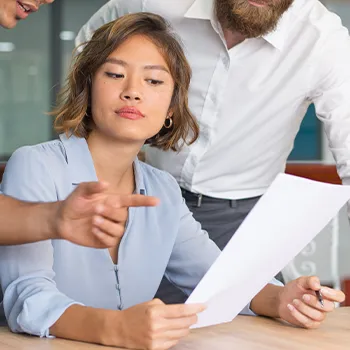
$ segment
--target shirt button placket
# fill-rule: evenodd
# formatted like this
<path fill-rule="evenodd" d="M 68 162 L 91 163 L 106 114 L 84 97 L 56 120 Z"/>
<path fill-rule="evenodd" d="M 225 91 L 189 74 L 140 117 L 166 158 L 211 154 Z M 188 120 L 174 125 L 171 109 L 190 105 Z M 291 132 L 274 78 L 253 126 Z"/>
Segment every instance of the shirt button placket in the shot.
<path fill-rule="evenodd" d="M 121 297 L 120 285 L 118 273 L 118 266 L 115 266 L 114 269 L 116 278 L 116 282 L 115 286 L 118 292 L 119 296 L 119 300 L 120 302 L 118 306 L 118 309 L 121 310 L 123 309 L 123 305 Z"/>

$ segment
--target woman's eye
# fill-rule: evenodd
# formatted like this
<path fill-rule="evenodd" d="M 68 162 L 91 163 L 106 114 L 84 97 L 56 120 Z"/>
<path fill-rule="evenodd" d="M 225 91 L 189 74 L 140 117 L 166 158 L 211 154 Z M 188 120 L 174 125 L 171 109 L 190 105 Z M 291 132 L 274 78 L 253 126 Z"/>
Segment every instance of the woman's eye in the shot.
<path fill-rule="evenodd" d="M 113 73 L 109 72 L 106 72 L 106 75 L 111 78 L 118 79 L 122 78 L 125 76 L 122 74 Z"/>
<path fill-rule="evenodd" d="M 160 85 L 164 83 L 163 81 L 151 79 L 148 79 L 147 82 L 148 82 L 152 85 Z"/>

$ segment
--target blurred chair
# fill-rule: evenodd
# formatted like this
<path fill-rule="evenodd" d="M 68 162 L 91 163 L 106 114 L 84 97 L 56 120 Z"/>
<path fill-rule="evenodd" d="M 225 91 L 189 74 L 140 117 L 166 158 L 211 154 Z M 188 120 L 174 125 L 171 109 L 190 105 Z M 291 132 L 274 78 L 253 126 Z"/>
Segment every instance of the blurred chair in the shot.
<path fill-rule="evenodd" d="M 0 163 L 0 182 L 1 184 L 3 174 L 5 169 L 6 163 Z"/>
<path fill-rule="evenodd" d="M 286 282 L 297 278 L 301 275 L 313 275 L 317 273 L 317 268 L 316 263 L 312 258 L 316 256 L 317 240 L 321 238 L 324 239 L 330 239 L 329 247 L 331 283 L 332 287 L 339 289 L 341 288 L 341 283 L 339 275 L 339 214 L 334 218 L 333 218 L 323 233 L 321 237 L 317 236 L 313 241 L 308 244 L 300 254 L 283 269 L 283 276 Z M 288 163 L 286 169 L 286 173 L 313 180 L 323 182 L 334 184 L 342 184 L 334 165 L 315 163 Z M 324 252 L 322 252 L 322 259 L 324 256 Z"/>

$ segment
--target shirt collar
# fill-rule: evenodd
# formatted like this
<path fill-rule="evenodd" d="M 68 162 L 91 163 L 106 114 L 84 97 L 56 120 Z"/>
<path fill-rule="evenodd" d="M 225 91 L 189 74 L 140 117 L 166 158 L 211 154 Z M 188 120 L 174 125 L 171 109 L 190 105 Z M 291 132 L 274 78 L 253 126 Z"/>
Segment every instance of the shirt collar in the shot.
<path fill-rule="evenodd" d="M 146 188 L 145 184 L 144 179 L 141 162 L 140 162 L 137 157 L 134 162 L 134 166 L 135 182 L 136 186 L 135 193 L 138 194 L 142 194 L 147 195 Z"/>
<path fill-rule="evenodd" d="M 209 20 L 212 22 L 216 21 L 214 14 L 214 0 L 195 0 L 192 5 L 187 11 L 184 16 L 186 18 L 198 19 Z M 284 46 L 286 32 L 288 16 L 290 9 L 282 16 L 275 30 L 267 35 L 262 36 L 262 38 L 276 48 L 281 51 Z"/>
<path fill-rule="evenodd" d="M 263 39 L 270 43 L 273 46 L 280 51 L 282 51 L 284 47 L 285 42 L 287 35 L 288 22 L 290 15 L 290 10 L 289 8 L 282 16 L 279 21 L 275 30 L 263 36 Z"/>
<path fill-rule="evenodd" d="M 214 10 L 213 12 L 214 6 L 214 0 L 195 0 L 184 16 L 186 18 L 200 19 L 207 20 L 211 20 L 214 16 L 213 17 Z"/>
<path fill-rule="evenodd" d="M 77 185 L 83 182 L 93 182 L 98 180 L 92 157 L 85 138 L 80 138 L 73 135 L 60 134 L 59 137 L 64 149 L 69 172 L 70 172 L 71 181 L 73 185 Z M 141 193 L 146 194 L 146 192 L 142 168 L 139 160 L 135 158 L 134 164 L 134 168 L 136 188 L 135 192 L 139 194 Z"/>

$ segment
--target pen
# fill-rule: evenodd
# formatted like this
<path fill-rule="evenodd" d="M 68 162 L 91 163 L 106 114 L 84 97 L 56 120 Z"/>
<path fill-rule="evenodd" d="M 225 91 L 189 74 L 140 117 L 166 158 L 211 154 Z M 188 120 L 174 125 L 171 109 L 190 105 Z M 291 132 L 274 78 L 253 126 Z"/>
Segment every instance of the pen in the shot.
<path fill-rule="evenodd" d="M 324 303 L 320 290 L 319 290 L 315 292 L 316 294 L 316 296 L 318 300 L 322 306 L 323 308 L 324 304 Z"/>

